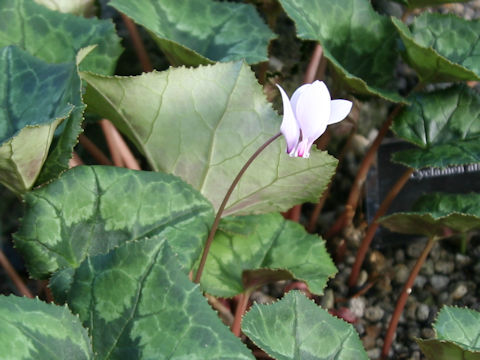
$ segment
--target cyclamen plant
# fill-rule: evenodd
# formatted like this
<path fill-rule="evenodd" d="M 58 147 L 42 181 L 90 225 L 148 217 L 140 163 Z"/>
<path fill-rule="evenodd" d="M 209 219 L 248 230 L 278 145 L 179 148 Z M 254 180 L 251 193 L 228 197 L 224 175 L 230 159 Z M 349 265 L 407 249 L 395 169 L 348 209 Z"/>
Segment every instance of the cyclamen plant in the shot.
<path fill-rule="evenodd" d="M 310 222 L 313 232 L 317 231 L 317 217 L 339 161 L 314 145 L 328 127 L 348 117 L 354 125 L 351 136 L 366 123 L 351 108 L 375 96 L 391 109 L 360 166 L 344 210 L 326 234 L 329 239 L 353 223 L 365 176 L 384 137 L 391 128 L 397 137 L 412 142 L 417 148 L 394 154 L 394 160 L 409 167 L 382 204 L 360 247 L 349 282 L 353 288 L 373 234 L 380 222 L 394 231 L 421 234 L 429 239 L 401 293 L 383 342 L 382 358 L 389 358 L 398 320 L 415 278 L 433 246 L 440 240 L 453 236 L 468 238 L 480 228 L 479 194 L 425 194 L 410 212 L 382 216 L 415 169 L 477 163 L 479 158 L 480 97 L 470 81 L 480 81 L 479 21 L 419 11 L 424 6 L 440 6 L 445 0 L 399 0 L 396 9 L 403 12 L 402 19 L 377 12 L 369 0 L 255 0 L 256 7 L 236 1 L 192 0 L 115 0 L 107 1 L 71 0 L 16 0 L 0 2 L 0 84 L 0 182 L 24 202 L 24 213 L 13 239 L 31 278 L 49 283 L 35 295 L 0 250 L 0 261 L 22 296 L 0 296 L 0 357 L 11 359 L 263 359 L 368 359 L 355 327 L 317 305 L 327 283 L 338 272 L 321 236 L 307 232 L 289 209 L 307 202 L 318 202 Z M 436 339 L 416 340 L 428 360 L 475 358 L 480 353 L 478 312 L 445 306 L 434 324 Z M 295 23 L 298 38 L 317 42 L 303 82 L 290 98 L 278 83 L 299 85 L 299 80 L 284 70 L 282 81 L 266 66 L 278 16 L 287 16 Z M 82 16 L 107 15 L 113 9 L 119 12 L 129 34 L 125 47 L 132 43 L 144 73 L 132 76 L 113 76 L 118 62 L 133 70 L 138 62 L 121 59 L 120 39 L 111 20 Z M 253 292 L 279 281 L 301 280 L 309 291 L 289 291 L 272 304 L 255 304 L 248 310 Z M 400 59 L 418 75 L 407 97 L 401 95 L 393 74 Z M 134 22 L 144 28 L 172 67 L 161 71 L 150 71 L 168 67 L 151 61 L 153 42 L 147 52 Z M 277 86 L 283 105 L 283 119 L 275 112 L 263 93 Z M 325 83 L 334 84 L 334 93 L 351 100 L 332 99 Z M 325 82 L 321 69 L 322 59 L 328 63 Z M 436 87 L 435 82 L 455 82 L 449 87 Z M 80 166 L 82 160 L 97 164 Z M 286 144 L 276 141 L 283 134 Z M 257 11 L 263 11 L 267 26 Z"/>

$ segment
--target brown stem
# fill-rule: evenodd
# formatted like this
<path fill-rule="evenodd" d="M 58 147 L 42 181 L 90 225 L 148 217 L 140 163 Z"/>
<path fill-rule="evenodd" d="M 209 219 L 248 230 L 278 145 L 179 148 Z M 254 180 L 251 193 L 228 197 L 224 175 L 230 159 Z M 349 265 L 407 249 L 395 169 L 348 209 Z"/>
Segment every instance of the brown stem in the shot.
<path fill-rule="evenodd" d="M 224 305 L 215 297 L 211 295 L 208 294 L 204 294 L 207 299 L 210 305 L 218 312 L 219 316 L 226 325 L 230 327 L 233 325 L 234 318 L 229 308 Z"/>
<path fill-rule="evenodd" d="M 392 187 L 382 202 L 373 219 L 367 230 L 365 235 L 357 252 L 354 264 L 353 264 L 348 283 L 349 287 L 352 288 L 357 282 L 361 267 L 379 224 L 377 221 L 381 216 L 385 215 L 392 202 L 405 185 L 409 179 L 414 170 L 413 168 L 408 168 Z"/>
<path fill-rule="evenodd" d="M 332 187 L 333 181 L 330 181 L 327 188 L 324 192 L 318 203 L 315 206 L 314 210 L 311 215 L 309 221 L 307 228 L 307 232 L 313 233 L 315 232 L 318 219 L 325 202 L 329 195 Z M 354 126 L 351 131 L 344 146 L 343 147 L 338 157 L 338 161 L 336 169 L 338 169 L 344 158 L 347 152 L 350 148 L 356 131 L 356 126 Z"/>
<path fill-rule="evenodd" d="M 101 127 L 104 133 L 105 137 L 114 165 L 118 167 L 124 167 L 124 162 L 120 152 L 116 145 L 116 139 L 114 133 L 113 135 L 114 130 L 114 126 L 110 121 L 106 119 L 102 119 L 100 122 Z"/>
<path fill-rule="evenodd" d="M 311 58 L 304 76 L 304 83 L 312 83 L 316 78 L 317 73 L 323 54 L 323 50 L 321 45 L 317 43 L 315 48 L 312 54 Z"/>
<path fill-rule="evenodd" d="M 241 333 L 241 324 L 242 318 L 244 314 L 246 311 L 251 293 L 251 290 L 246 290 L 246 291 L 238 296 L 238 301 L 235 313 L 234 320 L 232 325 L 231 330 L 235 336 L 240 337 Z"/>
<path fill-rule="evenodd" d="M 71 168 L 82 165 L 84 164 L 82 160 L 76 152 L 75 151 L 72 153 L 72 157 L 69 161 L 69 168 Z"/>
<path fill-rule="evenodd" d="M 152 65 L 143 43 L 138 32 L 138 30 L 134 22 L 124 14 L 122 12 L 121 16 L 123 21 L 126 26 L 129 33 L 138 58 L 142 66 L 143 72 L 150 72 L 154 69 Z"/>
<path fill-rule="evenodd" d="M 358 170 L 343 212 L 327 233 L 325 237 L 330 238 L 337 234 L 346 226 L 350 223 L 353 218 L 360 196 L 362 187 L 368 172 L 375 158 L 376 153 L 380 145 L 387 133 L 394 119 L 403 106 L 402 104 L 398 104 L 390 114 L 386 121 L 383 124 L 374 141 L 365 156 Z"/>
<path fill-rule="evenodd" d="M 399 319 L 402 313 L 406 303 L 408 297 L 412 290 L 412 287 L 417 276 L 421 268 L 432 248 L 435 242 L 436 238 L 432 236 L 428 241 L 420 256 L 414 266 L 405 284 L 399 297 L 393 314 L 385 337 L 384 344 L 382 349 L 381 358 L 383 360 L 387 359 L 390 348 L 395 334 Z"/>
<path fill-rule="evenodd" d="M 196 283 L 200 283 L 200 281 L 209 251 L 212 243 L 224 210 L 227 203 L 234 189 L 245 172 L 250 165 L 261 152 L 276 139 L 281 136 L 281 131 L 273 136 L 257 149 L 255 153 L 250 157 L 241 169 L 233 181 L 228 190 L 218 210 L 213 224 L 204 247 L 201 259 L 196 274 L 194 281 Z"/>
<path fill-rule="evenodd" d="M 381 143 L 388 132 L 390 126 L 395 118 L 405 105 L 403 104 L 397 104 L 384 123 L 378 133 L 374 141 L 365 156 L 358 170 L 349 195 L 344 211 L 330 229 L 325 236 L 327 238 L 331 238 L 337 234 L 352 221 L 360 198 L 362 187 L 368 172 L 375 158 L 378 149 Z M 416 86 L 409 92 L 412 93 L 421 89 L 427 81 L 425 80 L 416 84 Z"/>
<path fill-rule="evenodd" d="M 82 133 L 79 137 L 79 141 L 82 146 L 92 155 L 99 164 L 106 165 L 112 165 L 112 163 L 104 153 L 87 137 L 83 134 Z"/>
<path fill-rule="evenodd" d="M 11 264 L 8 259 L 4 254 L 2 250 L 0 250 L 0 263 L 1 265 L 5 270 L 7 274 L 10 278 L 19 292 L 21 294 L 26 297 L 30 298 L 34 298 L 34 297 L 30 291 L 21 278 L 15 270 Z"/>
<path fill-rule="evenodd" d="M 124 167 L 131 169 L 140 170 L 140 166 L 134 157 L 128 146 L 118 131 L 110 121 L 106 119 L 102 119 L 100 123 L 105 135 L 106 140 L 115 166 Z"/>

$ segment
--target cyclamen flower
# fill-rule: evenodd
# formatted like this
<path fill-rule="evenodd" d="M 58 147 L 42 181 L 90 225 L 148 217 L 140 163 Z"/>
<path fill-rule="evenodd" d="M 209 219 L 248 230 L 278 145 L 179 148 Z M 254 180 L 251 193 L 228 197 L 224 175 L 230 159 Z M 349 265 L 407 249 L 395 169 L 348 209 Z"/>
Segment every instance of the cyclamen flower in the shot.
<path fill-rule="evenodd" d="M 325 132 L 327 125 L 333 124 L 345 119 L 350 112 L 352 107 L 351 101 L 341 99 L 331 100 L 329 91 L 324 82 L 318 80 L 310 84 L 303 85 L 294 92 L 290 100 L 281 86 L 277 84 L 282 96 L 284 114 L 280 130 L 286 139 L 287 147 L 287 153 L 292 156 L 308 158 L 313 142 Z"/>

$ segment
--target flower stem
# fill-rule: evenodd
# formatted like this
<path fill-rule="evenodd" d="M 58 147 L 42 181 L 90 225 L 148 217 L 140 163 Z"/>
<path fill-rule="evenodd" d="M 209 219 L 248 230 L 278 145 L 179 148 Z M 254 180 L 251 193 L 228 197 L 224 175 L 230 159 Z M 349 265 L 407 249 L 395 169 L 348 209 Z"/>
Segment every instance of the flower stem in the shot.
<path fill-rule="evenodd" d="M 214 222 L 212 226 L 203 250 L 202 256 L 200 262 L 194 281 L 195 283 L 199 283 L 201 278 L 208 254 L 224 210 L 229 199 L 234 189 L 243 175 L 247 169 L 260 153 L 269 145 L 276 139 L 281 136 L 281 131 L 273 136 L 257 149 L 255 153 L 250 157 L 241 169 L 233 181 L 228 190 L 217 212 Z"/>
<path fill-rule="evenodd" d="M 397 328 L 398 322 L 405 306 L 408 297 L 412 290 L 412 287 L 417 276 L 422 266 L 436 241 L 436 237 L 431 237 L 428 241 L 420 256 L 414 266 L 406 282 L 398 299 L 394 312 L 390 321 L 386 336 L 385 337 L 384 344 L 382 349 L 381 358 L 383 360 L 387 359 L 390 348 Z"/>
<path fill-rule="evenodd" d="M 231 330 L 235 336 L 240 337 L 241 333 L 241 324 L 242 318 L 247 309 L 248 304 L 250 296 L 252 292 L 252 289 L 247 289 L 246 291 L 239 295 L 238 300 L 237 306 L 235 311 L 235 315 L 233 323 L 231 327 Z"/>
<path fill-rule="evenodd" d="M 413 168 L 408 168 L 392 187 L 382 202 L 366 232 L 364 237 L 357 252 L 354 264 L 351 271 L 348 284 L 351 289 L 357 282 L 359 273 L 367 252 L 369 248 L 377 229 L 378 229 L 379 224 L 377 220 L 386 213 L 392 202 L 408 181 L 414 170 Z"/>

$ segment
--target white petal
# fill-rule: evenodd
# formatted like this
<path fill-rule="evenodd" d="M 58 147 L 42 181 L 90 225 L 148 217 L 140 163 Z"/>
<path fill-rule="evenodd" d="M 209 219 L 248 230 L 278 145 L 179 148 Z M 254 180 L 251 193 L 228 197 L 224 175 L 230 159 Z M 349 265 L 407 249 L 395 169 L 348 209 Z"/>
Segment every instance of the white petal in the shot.
<path fill-rule="evenodd" d="M 301 91 L 296 104 L 296 117 L 301 130 L 303 138 L 307 138 L 312 142 L 316 140 L 325 130 L 330 117 L 330 112 L 331 100 L 329 92 L 325 84 L 319 81 L 316 81 Z"/>
<path fill-rule="evenodd" d="M 331 110 L 330 117 L 328 123 L 329 124 L 333 124 L 338 122 L 341 121 L 347 117 L 350 112 L 352 108 L 353 103 L 350 101 L 341 99 L 331 100 Z"/>
<path fill-rule="evenodd" d="M 302 93 L 312 86 L 312 84 L 305 84 L 296 89 L 292 96 L 290 101 L 291 103 L 292 109 L 294 113 L 295 114 L 296 114 L 296 110 L 298 99 Z"/>
<path fill-rule="evenodd" d="M 283 107 L 283 120 L 280 129 L 281 133 L 284 135 L 287 145 L 287 153 L 292 155 L 296 148 L 299 140 L 300 132 L 298 124 L 293 112 L 290 101 L 287 95 L 281 86 L 277 84 L 277 86 L 279 89 L 282 97 Z"/>

